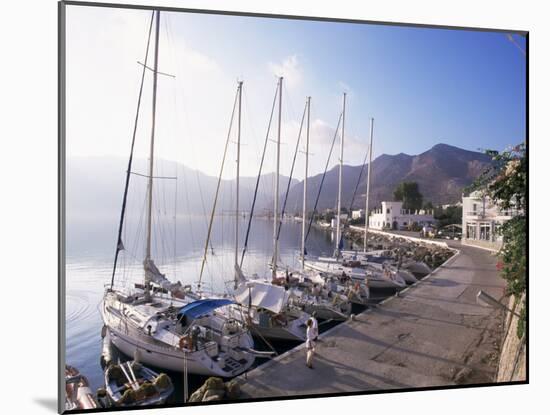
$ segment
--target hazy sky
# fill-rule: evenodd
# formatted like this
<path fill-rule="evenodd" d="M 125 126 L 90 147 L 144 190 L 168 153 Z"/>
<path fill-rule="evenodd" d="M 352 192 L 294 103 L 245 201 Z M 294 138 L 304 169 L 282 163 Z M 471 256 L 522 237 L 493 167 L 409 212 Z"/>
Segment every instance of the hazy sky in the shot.
<path fill-rule="evenodd" d="M 306 95 L 312 95 L 311 174 L 322 172 L 341 106 L 342 92 L 348 92 L 344 162 L 348 164 L 360 164 L 366 152 L 370 117 L 375 117 L 374 155 L 399 153 L 418 154 L 441 142 L 473 150 L 484 148 L 502 149 L 523 140 L 525 129 L 525 56 L 501 33 L 477 32 L 355 24 L 161 12 L 161 26 L 159 70 L 176 75 L 175 79 L 159 75 L 156 155 L 175 160 L 213 175 L 218 173 L 238 79 L 244 80 L 242 135 L 242 175 L 256 175 L 278 75 L 284 76 L 281 174 L 288 174 Z M 128 156 L 141 74 L 137 60 L 143 62 L 151 11 L 67 6 L 67 152 L 69 156 Z M 148 71 L 135 153 L 146 158 L 150 132 L 152 74 Z M 270 141 L 265 171 L 274 171 L 275 145 Z M 303 154 L 299 154 L 296 175 L 303 178 Z M 234 176 L 234 163 L 228 162 L 225 176 Z M 525 39 L 514 36 L 519 45 L 525 49 Z M 235 159 L 233 143 L 230 148 L 230 161 Z"/>

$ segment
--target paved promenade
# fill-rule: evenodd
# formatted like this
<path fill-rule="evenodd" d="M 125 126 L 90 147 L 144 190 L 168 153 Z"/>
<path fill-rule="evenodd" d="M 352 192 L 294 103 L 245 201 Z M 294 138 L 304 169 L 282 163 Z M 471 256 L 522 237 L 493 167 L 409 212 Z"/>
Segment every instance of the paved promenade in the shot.
<path fill-rule="evenodd" d="M 321 335 L 317 347 L 313 370 L 305 366 L 305 349 L 302 345 L 240 377 L 243 397 L 266 397 L 392 389 L 492 382 L 496 373 L 498 350 L 503 312 L 478 305 L 475 296 L 480 289 L 499 299 L 503 292 L 505 283 L 497 274 L 495 257 L 487 251 L 450 242 L 450 246 L 461 250 L 458 254 L 424 280 L 373 309 L 357 316 L 355 321 L 348 321 Z"/>

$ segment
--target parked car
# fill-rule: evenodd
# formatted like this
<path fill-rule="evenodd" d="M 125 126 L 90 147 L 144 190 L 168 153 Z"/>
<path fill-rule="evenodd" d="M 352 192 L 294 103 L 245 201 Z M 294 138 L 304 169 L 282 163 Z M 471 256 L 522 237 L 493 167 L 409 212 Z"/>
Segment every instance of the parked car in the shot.
<path fill-rule="evenodd" d="M 438 238 L 452 240 L 460 240 L 462 237 L 462 232 L 459 226 L 449 225 L 437 230 L 435 237 Z"/>

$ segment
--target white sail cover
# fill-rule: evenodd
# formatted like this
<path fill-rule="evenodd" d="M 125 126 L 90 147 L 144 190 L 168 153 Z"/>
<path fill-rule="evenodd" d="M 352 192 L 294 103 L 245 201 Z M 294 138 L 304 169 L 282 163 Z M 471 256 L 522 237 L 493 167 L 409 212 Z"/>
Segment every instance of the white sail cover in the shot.
<path fill-rule="evenodd" d="M 171 292 L 178 291 L 181 287 L 181 283 L 178 281 L 177 283 L 173 283 L 166 278 L 165 274 L 162 274 L 155 264 L 153 260 L 144 260 L 144 266 L 146 278 L 146 281 L 155 283 L 164 289 Z"/>
<path fill-rule="evenodd" d="M 283 287 L 276 286 L 268 283 L 254 281 L 256 282 L 249 282 L 250 287 L 245 283 L 238 286 L 235 292 L 235 296 L 236 302 L 246 306 L 251 305 L 258 308 L 263 308 L 276 313 L 281 312 L 288 298 L 288 294 Z"/>

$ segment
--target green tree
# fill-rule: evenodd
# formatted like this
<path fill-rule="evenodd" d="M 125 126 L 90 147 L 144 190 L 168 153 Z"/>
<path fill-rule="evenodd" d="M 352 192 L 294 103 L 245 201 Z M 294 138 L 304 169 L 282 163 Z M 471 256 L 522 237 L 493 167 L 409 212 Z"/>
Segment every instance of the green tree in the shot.
<path fill-rule="evenodd" d="M 527 167 L 526 146 L 524 142 L 513 148 L 502 152 L 492 151 L 486 151 L 493 159 L 493 163 L 474 183 L 470 190 L 480 190 L 492 199 L 502 210 L 515 212 L 514 217 L 502 225 L 500 232 L 503 238 L 503 244 L 499 254 L 501 260 L 499 267 L 502 276 L 507 282 L 507 291 L 518 299 L 522 298 L 526 289 L 527 249 L 527 201 L 526 197 L 527 189 Z M 525 303 L 520 312 L 522 319 L 518 325 L 518 338 L 523 336 L 525 324 Z"/>
<path fill-rule="evenodd" d="M 397 187 L 394 192 L 394 200 L 403 202 L 403 209 L 417 210 L 422 208 L 423 198 L 422 194 L 420 193 L 418 183 L 414 182 L 401 182 Z"/>
<path fill-rule="evenodd" d="M 443 227 L 452 224 L 462 224 L 462 206 L 448 206 L 447 208 L 439 207 L 434 210 L 434 217 L 438 222 L 439 226 Z"/>

